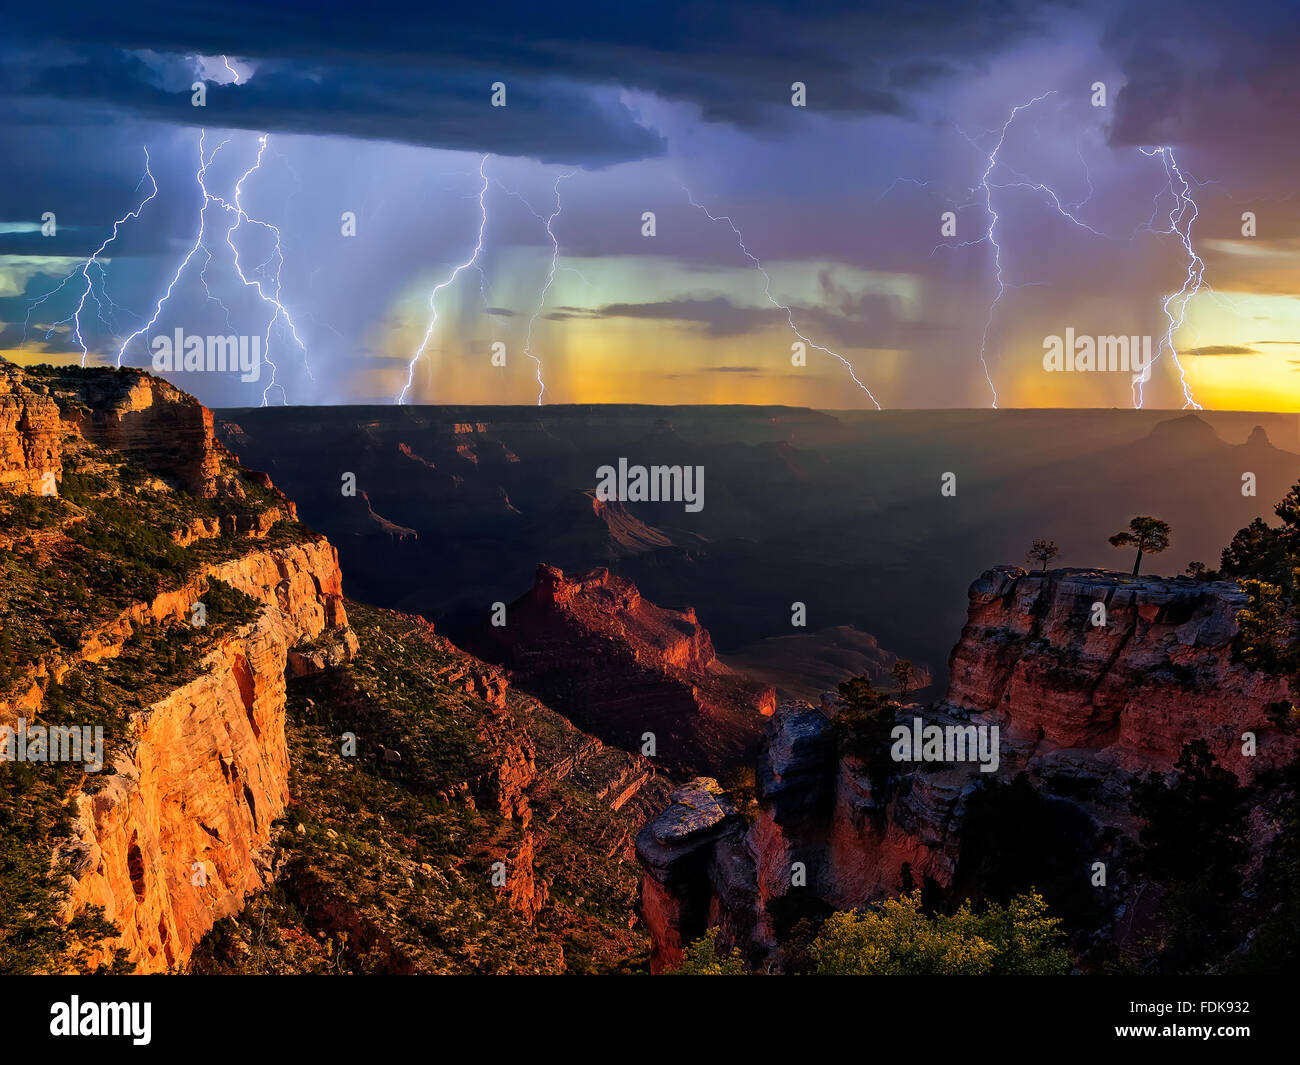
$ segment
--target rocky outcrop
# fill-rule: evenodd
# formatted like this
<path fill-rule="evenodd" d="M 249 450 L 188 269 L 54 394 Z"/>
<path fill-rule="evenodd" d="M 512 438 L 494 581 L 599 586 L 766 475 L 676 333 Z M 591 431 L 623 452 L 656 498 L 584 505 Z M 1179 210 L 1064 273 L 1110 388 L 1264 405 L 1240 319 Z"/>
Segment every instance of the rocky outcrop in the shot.
<path fill-rule="evenodd" d="M 238 911 L 245 897 L 268 881 L 272 822 L 283 813 L 288 800 L 288 755 L 285 738 L 285 677 L 293 647 L 303 641 L 327 642 L 335 648 L 333 662 L 349 657 L 356 645 L 343 608 L 340 577 L 332 547 L 324 540 L 251 554 L 213 567 L 210 573 L 265 605 L 257 621 L 225 641 L 204 660 L 205 673 L 132 716 L 129 741 L 111 759 L 114 771 L 77 797 L 74 837 L 62 850 L 71 861 L 72 889 L 65 912 L 69 918 L 87 905 L 100 905 L 122 934 L 112 946 L 125 947 L 138 972 L 166 971 L 184 964 L 192 948 L 215 921 Z M 157 618 L 171 606 L 187 615 L 193 596 L 183 593 L 158 599 L 147 608 Z"/>
<path fill-rule="evenodd" d="M 72 372 L 65 380 L 74 386 L 78 404 L 66 414 L 86 440 L 118 452 L 161 476 L 171 477 L 194 496 L 213 497 L 220 468 L 220 455 L 213 431 L 213 413 L 188 394 L 154 376 L 133 370 L 118 371 L 98 370 L 88 374 Z"/>
<path fill-rule="evenodd" d="M 122 934 L 112 946 L 124 946 L 138 973 L 166 971 L 185 963 L 193 946 L 216 920 L 238 911 L 246 895 L 260 887 L 268 873 L 271 826 L 288 802 L 288 759 L 284 728 L 284 666 L 287 647 L 278 621 L 268 617 L 246 634 L 227 642 L 207 660 L 210 671 L 158 701 L 132 719 L 130 742 L 112 758 L 113 771 L 96 790 L 77 796 L 73 840 L 63 847 L 63 857 L 70 858 L 73 887 L 67 906 L 67 918 L 88 905 L 99 905 Z"/>
<path fill-rule="evenodd" d="M 1106 571 L 1061 569 L 1045 575 L 1000 566 L 983 574 L 971 587 L 969 620 L 950 659 L 951 681 L 945 704 L 955 711 L 999 723 L 1014 768 L 1034 761 L 1079 762 L 1078 751 L 1121 772 L 1169 768 L 1188 741 L 1205 738 L 1219 759 L 1244 779 L 1294 753 L 1293 739 L 1277 728 L 1276 709 L 1289 704 L 1285 682 L 1234 660 L 1235 615 L 1248 603 L 1248 595 L 1232 582 L 1205 583 L 1183 578 L 1134 578 Z M 1256 733 L 1259 753 L 1249 759 L 1241 754 L 1241 737 L 1246 730 Z"/>
<path fill-rule="evenodd" d="M 189 527 L 172 530 L 174 544 L 223 535 L 227 543 L 186 559 L 185 577 L 159 569 L 158 593 L 136 600 L 114 599 L 116 613 L 98 614 L 70 639 L 45 640 L 9 684 L 0 703 L 0 725 L 41 715 L 52 688 L 76 669 L 121 656 L 140 632 L 175 632 L 219 581 L 254 601 L 239 600 L 239 621 L 226 622 L 198 645 L 203 659 L 157 674 L 146 698 L 113 703 L 125 722 L 107 750 L 108 770 L 82 776 L 79 789 L 65 797 L 73 831 L 57 848 L 57 869 L 67 872 L 66 921 L 89 907 L 100 907 L 119 933 L 89 959 L 92 965 L 121 948 L 138 973 L 181 968 L 214 921 L 238 911 L 247 895 L 267 881 L 272 824 L 288 804 L 288 754 L 285 735 L 286 677 L 344 663 L 358 647 L 345 612 L 337 553 L 326 539 L 279 524 L 294 509 L 264 476 L 240 470 L 213 439 L 211 412 L 177 389 L 140 371 L 42 367 L 28 372 L 0 363 L 0 488 L 39 492 L 41 476 L 71 456 L 96 476 L 68 512 L 68 524 L 92 520 L 102 505 L 135 538 L 144 519 L 119 503 L 131 487 L 111 481 L 123 456 L 152 475 L 150 490 L 172 502 L 178 488 L 211 501 L 178 500 L 174 515 L 200 514 Z M 24 546 L 50 544 L 85 571 L 113 561 L 112 544 L 87 546 L 54 527 Z M 33 629 L 62 623 L 58 614 L 23 619 Z"/>
<path fill-rule="evenodd" d="M 167 478 L 195 496 L 210 498 L 217 493 L 223 450 L 215 438 L 212 412 L 186 393 L 154 376 L 132 369 L 61 367 L 41 367 L 38 372 L 26 371 L 0 359 L 0 486 L 39 492 L 42 475 L 51 470 L 61 479 L 61 439 L 68 426 L 89 443 L 117 452 L 157 475 Z"/>
<path fill-rule="evenodd" d="M 746 908 L 730 889 L 735 881 L 743 885 L 753 866 L 746 866 L 741 844 L 743 825 L 728 797 L 713 778 L 697 778 L 671 793 L 669 806 L 645 826 L 636 839 L 636 853 L 645 870 L 641 899 L 642 916 L 652 933 L 651 971 L 657 973 L 680 964 L 686 945 L 703 934 L 709 925 L 745 913 Z M 733 865 L 740 862 L 739 878 Z"/>
<path fill-rule="evenodd" d="M 773 689 L 749 680 L 717 661 L 711 639 L 690 608 L 680 611 L 661 608 L 643 599 L 634 584 L 601 568 L 572 579 L 555 567 L 540 565 L 531 591 L 505 609 L 504 625 L 483 625 L 472 638 L 473 647 L 481 656 L 507 665 L 520 683 L 536 691 L 586 731 L 633 750 L 644 747 L 647 732 L 654 735 L 655 757 L 675 772 L 731 765 L 755 748 L 763 717 L 776 709 Z"/>
<path fill-rule="evenodd" d="M 41 493 L 46 473 L 54 473 L 56 480 L 62 476 L 61 446 L 62 429 L 58 404 L 40 383 L 33 383 L 15 366 L 0 359 L 0 490 Z"/>
<path fill-rule="evenodd" d="M 998 764 L 991 774 L 973 760 L 903 763 L 884 778 L 834 739 L 837 705 L 784 704 L 769 725 L 757 767 L 757 810 L 743 836 L 736 830 L 686 846 L 670 839 L 639 854 L 645 867 L 644 912 L 659 956 L 679 956 L 684 914 L 697 916 L 706 894 L 725 943 L 743 949 L 752 960 L 781 964 L 782 921 L 811 907 L 850 909 L 928 880 L 940 889 L 958 886 L 970 802 L 994 780 L 1008 782 L 1022 772 L 1039 797 L 1086 830 L 1090 857 L 1122 857 L 1141 830 L 1128 805 L 1137 776 L 1171 770 L 1186 743 L 1204 739 L 1219 762 L 1245 781 L 1296 758 L 1298 743 L 1280 711 L 1289 706 L 1286 684 L 1235 659 L 1236 614 L 1248 600 L 1235 583 L 1132 577 L 1106 571 L 1064 570 L 1032 575 L 1017 567 L 996 567 L 971 584 L 969 619 L 950 658 L 951 682 L 945 699 L 928 707 L 910 705 L 896 710 L 897 723 L 998 729 Z M 717 891 L 716 865 L 724 860 L 749 870 L 751 890 Z M 1134 902 L 1121 873 L 1112 902 L 1119 913 Z M 1243 755 L 1244 734 L 1253 734 L 1256 754 Z"/>
<path fill-rule="evenodd" d="M 217 578 L 271 608 L 268 615 L 291 652 L 295 676 L 346 660 L 355 648 L 355 636 L 348 630 L 336 550 L 322 537 L 265 550 L 251 546 L 249 553 L 226 561 L 207 565 L 179 587 L 165 591 L 146 602 L 135 603 L 115 618 L 85 634 L 79 647 L 71 653 L 45 655 L 31 663 L 25 687 L 15 697 L 0 701 L 0 724 L 14 721 L 20 714 L 38 711 L 48 681 L 58 682 L 80 663 L 116 657 L 137 628 L 172 618 L 188 619 L 195 603 L 202 601 L 209 581 Z M 316 648 L 296 647 L 317 640 Z"/>

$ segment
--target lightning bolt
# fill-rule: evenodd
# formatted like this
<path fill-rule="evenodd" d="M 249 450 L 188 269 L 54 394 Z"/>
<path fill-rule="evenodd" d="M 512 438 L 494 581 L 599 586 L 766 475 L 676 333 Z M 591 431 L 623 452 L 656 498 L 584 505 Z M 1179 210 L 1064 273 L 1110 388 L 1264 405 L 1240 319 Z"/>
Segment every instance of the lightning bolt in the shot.
<path fill-rule="evenodd" d="M 886 189 L 877 197 L 877 201 L 885 199 L 895 188 L 901 184 L 910 184 L 920 188 L 927 188 L 932 182 L 929 180 L 923 180 L 910 177 L 899 177 L 894 179 Z"/>
<path fill-rule="evenodd" d="M 557 177 L 554 184 L 555 210 L 545 219 L 534 211 L 538 218 L 544 225 L 553 247 L 549 270 L 535 309 L 528 322 L 524 351 L 524 356 L 531 359 L 536 363 L 539 388 L 537 405 L 541 407 L 545 388 L 542 373 L 542 362 L 533 352 L 531 348 L 534 325 L 542 310 L 548 293 L 554 281 L 558 269 L 559 257 L 558 241 L 553 231 L 552 224 L 562 211 L 560 188 L 560 182 L 574 175 L 575 170 Z"/>
<path fill-rule="evenodd" d="M 152 329 L 192 259 L 202 250 L 204 259 L 199 278 L 207 298 L 222 308 L 230 325 L 230 311 L 226 304 L 212 294 L 206 273 L 214 258 L 205 241 L 208 207 L 215 203 L 235 217 L 226 231 L 226 242 L 232 253 L 235 272 L 246 288 L 254 288 L 262 302 L 273 309 L 264 333 L 263 357 L 271 368 L 271 377 L 263 392 L 263 406 L 268 405 L 271 391 L 278 388 L 283 402 L 288 402 L 284 386 L 277 381 L 278 367 L 269 356 L 271 334 L 277 323 L 283 322 L 295 342 L 302 351 L 304 366 L 309 378 L 313 379 L 305 345 L 298 333 L 293 317 L 281 299 L 283 269 L 285 261 L 280 230 L 275 225 L 249 215 L 242 204 L 244 182 L 260 168 L 269 139 L 267 134 L 260 135 L 255 160 L 236 182 L 233 204 L 209 191 L 205 176 L 215 157 L 230 140 L 222 141 L 210 155 L 205 154 L 206 130 L 201 130 L 198 143 L 199 161 L 196 179 L 202 197 L 196 238 L 155 306 L 153 316 L 123 342 L 117 356 L 117 366 L 121 366 L 128 348 L 134 340 Z M 262 281 L 245 273 L 234 235 L 244 222 L 265 229 L 273 236 L 273 250 L 258 271 L 264 278 L 269 264 L 274 260 L 276 265 L 265 288 Z M 240 83 L 240 75 L 224 54 L 221 59 L 236 85 Z"/>
<path fill-rule="evenodd" d="M 293 340 L 303 352 L 304 365 L 309 377 L 313 380 L 304 343 L 298 333 L 291 314 L 281 301 L 281 275 L 285 260 L 279 228 L 272 224 L 249 216 L 244 208 L 242 199 L 244 182 L 260 168 L 269 140 L 268 134 L 261 134 L 255 161 L 241 176 L 235 184 L 233 205 L 217 195 L 212 197 L 223 209 L 234 214 L 235 220 L 226 232 L 226 242 L 232 252 L 235 271 L 244 285 L 249 288 L 255 288 L 260 299 L 273 309 L 264 334 L 263 357 L 272 370 L 271 378 L 263 393 L 263 406 L 269 405 L 269 395 L 272 389 L 279 388 L 283 403 L 288 401 L 283 385 L 277 383 L 278 368 L 269 356 L 271 332 L 277 322 L 283 320 Z M 262 266 L 262 270 L 273 258 L 276 262 L 274 276 L 270 279 L 271 291 L 269 295 L 260 280 L 248 277 L 244 272 L 239 251 L 234 240 L 235 233 L 244 222 L 263 228 L 272 234 L 274 241 L 274 250 Z"/>
<path fill-rule="evenodd" d="M 163 294 L 157 302 L 152 317 L 125 339 L 119 349 L 116 359 L 116 366 L 121 369 L 126 352 L 135 339 L 150 331 L 156 323 L 164 306 L 194 255 L 204 246 L 207 208 L 212 198 L 206 187 L 206 172 L 216 155 L 227 142 L 223 141 L 209 156 L 205 156 L 204 149 L 206 130 L 201 130 L 198 143 L 199 167 L 196 173 L 196 179 L 203 198 L 199 213 L 199 228 L 194 242 L 181 262 Z"/>
<path fill-rule="evenodd" d="M 725 222 L 732 230 L 745 257 L 752 262 L 764 281 L 764 296 L 772 306 L 785 312 L 790 329 L 803 343 L 837 360 L 845 367 L 854 383 L 865 393 L 878 410 L 883 409 L 868 387 L 859 379 L 852 365 L 845 357 L 813 341 L 799 330 L 794 320 L 793 313 L 789 306 L 779 303 L 771 292 L 772 280 L 761 261 L 748 250 L 740 230 L 728 215 L 714 215 L 705 207 L 696 201 L 686 186 L 681 185 L 690 204 L 701 211 L 711 222 Z"/>
<path fill-rule="evenodd" d="M 1204 279 L 1205 264 L 1192 243 L 1191 228 L 1200 211 L 1192 195 L 1193 180 L 1179 169 L 1172 147 L 1139 148 L 1143 155 L 1162 159 L 1167 184 L 1155 193 L 1151 218 L 1130 236 L 1129 243 L 1142 231 L 1178 236 L 1188 256 L 1187 274 L 1179 291 L 1166 296 L 1161 305 L 1169 325 L 1152 362 L 1167 348 L 1178 370 L 1186 407 L 1201 409 L 1194 399 L 1173 338 L 1185 321 L 1189 302 L 1202 288 L 1212 291 Z M 978 187 L 984 191 L 984 207 L 990 219 L 988 229 L 978 240 L 935 247 L 961 248 L 986 243 L 993 245 L 996 290 L 981 339 L 980 361 L 997 409 L 998 399 L 987 359 L 988 338 L 998 306 L 1011 286 L 1005 279 L 997 228 L 1000 217 L 993 203 L 992 189 L 1027 189 L 1044 194 L 1057 213 L 1072 224 L 1108 241 L 1120 239 L 1102 232 L 1078 217 L 1077 213 L 1092 197 L 1094 190 L 1087 163 L 1076 141 L 1076 150 L 1083 166 L 1089 194 L 1068 207 L 1053 189 L 1020 173 L 998 158 L 1008 132 L 1018 114 L 1055 93 L 1053 89 L 1013 108 L 1002 128 L 985 132 L 999 134 Z M 1175 197 L 1167 229 L 1156 229 L 1156 218 L 1160 209 L 1160 198 L 1166 188 Z M 1149 364 L 1133 382 L 1135 407 L 1143 405 L 1143 384 L 1151 378 Z M 1000 165 L 1019 180 L 998 183 L 990 179 Z M 974 138 L 965 138 L 978 147 Z"/>
<path fill-rule="evenodd" d="M 998 409 L 998 397 L 987 360 L 988 337 L 994 320 L 997 307 L 1005 295 L 1007 288 L 1003 271 L 1001 247 L 997 240 L 997 227 L 999 216 L 993 205 L 992 187 L 990 178 L 998 164 L 998 155 L 1005 141 L 1008 131 L 1018 114 L 1049 96 L 1054 95 L 1054 91 L 1049 91 L 1014 107 L 1002 127 L 996 144 L 988 157 L 988 164 L 979 183 L 985 194 L 985 208 L 990 220 L 988 228 L 983 238 L 975 243 L 989 242 L 994 247 L 994 268 L 997 290 L 989 310 L 981 341 L 979 356 L 983 371 L 992 394 L 992 408 Z M 1062 210 L 1059 200 L 1053 192 L 1052 197 L 1058 208 Z"/>
<path fill-rule="evenodd" d="M 438 320 L 437 297 L 441 292 L 452 284 L 462 272 L 475 267 L 482 251 L 487 219 L 486 198 L 490 180 L 486 172 L 486 166 L 489 156 L 485 154 L 481 159 L 479 172 L 482 182 L 478 197 L 480 212 L 480 223 L 476 243 L 470 258 L 455 267 L 449 276 L 432 289 L 429 298 L 430 319 L 422 340 L 409 362 L 407 382 L 394 401 L 398 404 L 404 404 L 411 389 L 416 365 L 425 352 Z"/>
<path fill-rule="evenodd" d="M 983 190 L 983 207 L 989 219 L 988 227 L 980 239 L 953 244 L 939 244 L 931 253 L 941 248 L 965 248 L 987 243 L 994 248 L 994 270 L 996 289 L 982 334 L 979 355 L 981 366 L 992 395 L 992 408 L 998 409 L 998 397 L 988 361 L 988 343 L 997 308 L 1010 288 L 1027 287 L 1006 281 L 1003 264 L 1003 249 L 998 240 L 998 224 L 1002 217 L 994 205 L 993 190 L 1022 189 L 1040 193 L 1061 218 L 1095 236 L 1108 240 L 1118 239 L 1099 230 L 1078 216 L 1078 211 L 1092 198 L 1094 190 L 1089 169 L 1076 140 L 1076 150 L 1084 169 L 1088 192 L 1084 198 L 1067 206 L 1057 192 L 1045 183 L 1032 179 L 1010 166 L 999 157 L 1008 133 L 1019 113 L 1056 94 L 1052 89 L 1014 107 L 1001 127 L 985 131 L 985 135 L 996 133 L 998 138 L 987 158 L 987 165 L 975 189 Z M 1002 182 L 992 180 L 994 173 L 1000 167 L 1017 180 Z M 964 133 L 964 137 L 982 152 L 977 140 Z"/>
<path fill-rule="evenodd" d="M 148 148 L 144 147 L 145 171 L 136 188 L 148 180 L 152 189 L 136 207 L 114 223 L 111 233 L 78 269 L 74 269 L 53 289 L 30 303 L 24 325 L 24 343 L 32 311 L 63 289 L 72 278 L 80 274 L 85 283 L 75 309 L 71 315 L 53 324 L 46 333 L 47 341 L 58 326 L 72 321 L 74 328 L 74 334 L 82 353 L 81 365 L 85 367 L 88 356 L 88 348 L 82 332 L 81 315 L 88 298 L 94 298 L 98 309 L 98 318 L 111 330 L 112 326 L 104 316 L 104 300 L 114 312 L 118 309 L 107 292 L 107 282 L 103 264 L 98 258 L 116 239 L 122 226 L 128 222 L 139 218 L 146 205 L 156 197 L 159 188 L 152 172 Z M 94 292 L 94 281 L 90 272 L 92 267 L 97 268 L 102 296 Z"/>
<path fill-rule="evenodd" d="M 1175 345 L 1174 336 L 1184 323 L 1189 302 L 1204 286 L 1205 262 L 1196 251 L 1191 238 L 1191 227 L 1200 213 L 1192 194 L 1191 184 L 1179 168 L 1172 147 L 1163 146 L 1150 149 L 1140 148 L 1141 154 L 1161 159 L 1175 203 L 1170 212 L 1168 233 L 1178 236 L 1188 257 L 1187 272 L 1179 291 L 1166 296 L 1161 306 L 1168 322 L 1167 331 L 1152 361 L 1158 359 L 1166 346 L 1178 370 L 1186 408 L 1203 409 L 1196 402 L 1191 391 Z M 1151 377 L 1148 365 L 1133 383 L 1135 406 L 1141 408 L 1144 402 L 1143 385 Z M 1172 309 L 1176 302 L 1177 314 Z"/>

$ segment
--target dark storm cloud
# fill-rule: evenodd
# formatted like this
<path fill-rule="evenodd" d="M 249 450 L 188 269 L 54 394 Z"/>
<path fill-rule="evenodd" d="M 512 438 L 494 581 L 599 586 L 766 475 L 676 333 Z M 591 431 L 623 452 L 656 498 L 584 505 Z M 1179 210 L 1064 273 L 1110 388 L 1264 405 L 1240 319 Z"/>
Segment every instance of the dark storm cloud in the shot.
<path fill-rule="evenodd" d="M 583 320 L 595 319 L 601 317 L 600 313 L 587 308 L 567 307 L 562 307 L 543 315 L 545 320 L 554 321 L 562 321 L 578 319 Z"/>
<path fill-rule="evenodd" d="M 965 70 L 982 68 L 999 49 L 1044 29 L 1062 6 L 1029 0 L 993 0 L 956 6 L 942 0 L 876 6 L 842 0 L 796 6 L 767 0 L 739 5 L 583 2 L 563 4 L 496 3 L 491 6 L 393 3 L 355 5 L 237 0 L 191 6 L 153 0 L 128 5 L 71 0 L 53 20 L 45 9 L 12 10 L 0 93 L 24 98 L 45 97 L 123 108 L 145 116 L 184 123 L 201 120 L 189 106 L 188 91 L 153 65 L 156 57 L 226 54 L 251 60 L 257 71 L 244 86 L 212 87 L 204 122 L 245 128 L 330 133 L 599 165 L 657 154 L 663 142 L 613 99 L 614 87 L 645 90 L 696 105 L 706 119 L 757 129 L 790 121 L 790 83 L 807 83 L 810 109 L 831 114 L 906 114 L 909 93 Z M 508 85 L 509 107 L 487 107 L 489 85 L 499 79 Z"/>
<path fill-rule="evenodd" d="M 1102 44 L 1114 56 L 1128 83 L 1113 101 L 1116 113 L 1110 140 L 1117 145 L 1181 144 L 1208 147 L 1222 155 L 1235 155 L 1245 169 L 1274 169 L 1279 159 L 1300 157 L 1300 140 L 1296 136 L 1295 66 L 1300 45 L 1300 6 L 1293 0 L 1259 0 L 1246 7 L 1204 2 L 1181 3 L 1168 0 L 1124 5 L 1108 25 Z"/>
<path fill-rule="evenodd" d="M 11 71 L 4 84 L 25 100 L 57 100 L 73 106 L 64 114 L 80 120 L 112 107 L 149 120 L 293 133 L 328 133 L 461 150 L 527 156 L 546 162 L 580 159 L 592 167 L 660 153 L 663 139 L 635 122 L 628 109 L 579 85 L 551 78 L 508 83 L 508 107 L 489 107 L 491 77 L 382 64 L 366 65 L 354 62 L 297 66 L 277 60 L 263 64 L 247 82 L 237 85 L 208 84 L 205 108 L 192 107 L 190 80 L 178 85 L 175 78 L 160 79 L 155 69 L 132 54 L 102 48 L 91 50 L 68 62 L 31 69 L 25 80 Z"/>

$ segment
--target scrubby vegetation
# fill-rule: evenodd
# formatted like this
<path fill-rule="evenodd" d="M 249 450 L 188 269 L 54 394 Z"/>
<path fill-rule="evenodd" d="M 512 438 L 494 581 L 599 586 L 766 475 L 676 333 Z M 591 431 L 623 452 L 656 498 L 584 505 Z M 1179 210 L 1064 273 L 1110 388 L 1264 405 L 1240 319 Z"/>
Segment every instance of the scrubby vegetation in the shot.
<path fill-rule="evenodd" d="M 540 773 L 527 789 L 528 815 L 497 809 L 498 780 L 507 748 L 532 749 L 539 767 L 558 761 L 575 734 L 559 717 L 527 696 L 509 691 L 504 714 L 466 688 L 472 668 L 484 668 L 438 637 L 419 619 L 349 603 L 349 619 L 362 644 L 357 658 L 346 667 L 295 681 L 290 686 L 291 793 L 294 797 L 277 838 L 277 880 L 236 917 L 219 923 L 194 955 L 193 972 L 599 972 L 645 970 L 649 941 L 629 925 L 640 877 L 629 843 L 641 820 L 630 812 L 618 813 L 578 781 Z M 529 871 L 519 865 L 520 847 L 532 847 L 532 898 L 545 901 L 534 918 L 511 896 Z M 505 862 L 506 885 L 493 884 L 493 862 Z M 356 736 L 356 756 L 344 755 L 345 733 Z"/>
<path fill-rule="evenodd" d="M 65 725 L 103 729 L 105 764 L 98 773 L 88 773 L 84 763 L 4 763 L 0 776 L 0 973 L 85 971 L 87 953 L 102 939 L 115 936 L 117 931 L 94 910 L 84 912 L 64 928 L 55 920 L 67 892 L 64 868 L 50 861 L 58 844 L 69 836 L 71 803 L 76 791 L 95 792 L 114 771 L 109 760 L 114 747 L 125 737 L 129 716 L 201 674 L 201 660 L 221 636 L 254 618 L 259 608 L 253 599 L 214 579 L 205 593 L 209 624 L 200 629 L 178 620 L 136 628 L 117 656 L 80 664 L 46 687 L 40 710 L 27 721 L 28 726 Z M 125 965 L 120 959 L 107 969 Z"/>
<path fill-rule="evenodd" d="M 724 950 L 717 945 L 718 928 L 710 928 L 704 936 L 687 947 L 682 963 L 678 968 L 670 971 L 667 975 L 746 975 L 748 970 L 743 961 L 736 952 Z"/>
<path fill-rule="evenodd" d="M 1237 579 L 1251 596 L 1249 608 L 1238 615 L 1240 634 L 1236 648 L 1242 659 L 1259 668 L 1286 676 L 1294 696 L 1300 699 L 1300 485 L 1299 481 L 1274 509 L 1281 525 L 1273 527 L 1258 519 L 1238 532 L 1221 557 L 1222 576 Z"/>
<path fill-rule="evenodd" d="M 0 918 L 0 975 L 88 971 L 87 956 L 102 939 L 116 935 L 116 930 L 98 908 L 85 911 L 65 926 L 57 919 L 67 894 L 66 879 L 50 860 L 56 845 L 68 836 L 70 825 L 66 801 L 81 775 L 81 767 L 65 763 L 34 764 L 6 763 L 0 776 Z M 126 962 L 119 954 L 114 961 L 97 967 L 96 972 L 127 972 Z"/>
<path fill-rule="evenodd" d="M 1049 915 L 1045 901 L 1035 892 L 1015 897 L 1005 906 L 991 904 L 979 912 L 966 902 L 954 914 L 927 914 L 922 908 L 920 891 L 882 902 L 865 913 L 843 912 L 830 916 L 810 949 L 818 975 L 1051 975 L 1069 972 L 1070 962 L 1059 920 Z"/>
<path fill-rule="evenodd" d="M 1046 902 L 1034 891 L 1013 897 L 1006 905 L 990 904 L 978 910 L 968 900 L 951 913 L 929 910 L 923 903 L 920 889 L 886 900 L 861 911 L 841 911 L 827 917 L 806 949 L 807 965 L 796 966 L 796 971 L 822 975 L 1061 975 L 1070 971 L 1070 957 L 1059 920 L 1049 914 Z M 682 964 L 673 972 L 685 975 L 737 975 L 747 972 L 738 955 L 719 948 L 716 927 L 687 948 Z"/>

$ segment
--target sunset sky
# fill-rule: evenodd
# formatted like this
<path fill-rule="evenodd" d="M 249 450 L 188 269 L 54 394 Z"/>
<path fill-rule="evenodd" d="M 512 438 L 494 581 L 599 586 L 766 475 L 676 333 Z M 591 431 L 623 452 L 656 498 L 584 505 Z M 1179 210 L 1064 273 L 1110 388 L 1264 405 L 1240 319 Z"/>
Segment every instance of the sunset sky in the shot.
<path fill-rule="evenodd" d="M 540 360 L 544 402 L 775 403 L 851 408 L 1030 406 L 1131 406 L 1136 400 L 1128 374 L 1044 372 L 1043 339 L 1051 334 L 1150 335 L 1161 352 L 1141 397 L 1146 406 L 1300 411 L 1300 77 L 1295 72 L 1300 16 L 1294 3 L 909 3 L 903 13 L 863 3 L 747 4 L 726 12 L 664 3 L 331 6 L 323 3 L 91 4 L 76 0 L 51 11 L 32 5 L 0 15 L 0 158 L 0 353 L 19 362 L 82 360 L 114 364 L 126 338 L 156 318 L 121 354 L 124 365 L 147 366 L 152 333 L 264 336 L 276 308 L 235 273 L 233 242 L 246 276 L 272 295 L 278 263 L 270 225 L 280 232 L 279 297 L 302 343 L 277 319 L 268 334 L 278 389 L 212 373 L 171 375 L 207 404 L 395 402 L 410 376 L 410 402 L 535 404 Z M 230 203 L 268 135 L 261 164 L 241 184 L 242 223 L 215 199 L 204 205 L 198 179 L 200 130 L 212 161 L 204 177 L 209 194 Z M 91 267 L 85 261 L 150 192 L 145 149 L 158 190 Z M 430 291 L 441 285 L 427 347 L 409 368 L 431 322 Z M 799 334 L 811 342 L 803 368 L 790 362 Z M 191 106 L 193 82 L 206 84 L 206 107 Z M 806 85 L 806 107 L 791 105 L 793 82 Z M 356 213 L 356 237 L 341 233 L 343 212 Z M 506 85 L 506 107 L 490 104 L 495 82 Z M 506 366 L 492 365 L 492 344 L 505 344 Z M 42 215 L 53 211 L 58 231 L 42 236 Z M 956 215 L 956 235 L 940 232 L 945 211 Z M 643 236 L 643 213 L 655 213 L 655 236 Z M 1174 354 L 1162 342 L 1174 314 Z"/>

